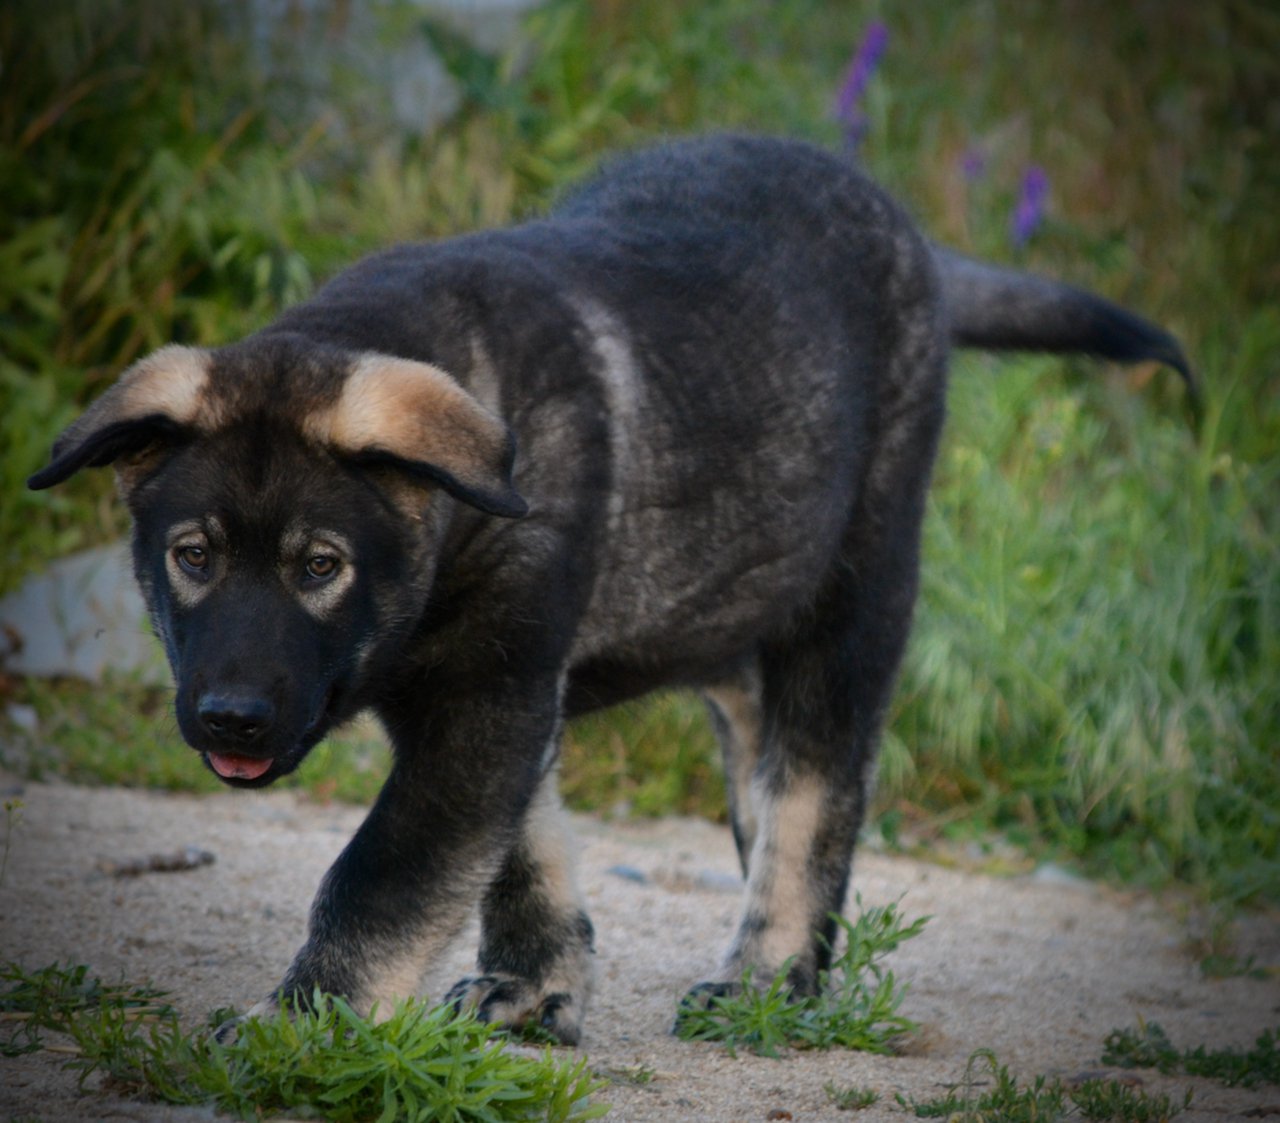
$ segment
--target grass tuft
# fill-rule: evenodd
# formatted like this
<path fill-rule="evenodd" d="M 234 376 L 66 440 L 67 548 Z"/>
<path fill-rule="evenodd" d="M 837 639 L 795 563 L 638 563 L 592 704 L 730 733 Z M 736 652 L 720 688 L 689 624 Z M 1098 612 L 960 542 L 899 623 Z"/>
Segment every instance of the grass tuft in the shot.
<path fill-rule="evenodd" d="M 830 1081 L 823 1085 L 828 1100 L 839 1110 L 856 1111 L 872 1106 L 880 1100 L 880 1093 L 872 1089 L 853 1086 L 842 1088 Z"/>
<path fill-rule="evenodd" d="M 26 972 L 10 964 L 0 975 L 11 986 L 0 998 L 0 1019 L 26 1015 L 12 1036 L 14 1053 L 43 1048 L 39 1029 L 69 1036 L 76 1052 L 66 1066 L 79 1073 L 81 1085 L 97 1074 L 114 1091 L 180 1105 L 204 1104 L 245 1119 L 285 1113 L 344 1123 L 385 1120 L 485 1123 L 531 1119 L 575 1123 L 604 1115 L 608 1106 L 589 1099 L 605 1085 L 588 1072 L 585 1059 L 557 1062 L 548 1048 L 539 1057 L 517 1054 L 472 1015 L 411 1000 L 398 1003 L 388 1019 L 375 1023 L 358 1015 L 341 999 L 317 993 L 306 1011 L 283 1009 L 274 1017 L 243 1022 L 233 1043 L 219 1043 L 210 1029 L 192 1036 L 184 1030 L 173 1007 L 160 1001 L 164 993 L 147 988 L 104 986 L 81 966 Z"/>
<path fill-rule="evenodd" d="M 844 948 L 821 978 L 819 994 L 796 997 L 787 981 L 789 963 L 764 987 L 758 986 L 748 970 L 735 993 L 710 998 L 704 1007 L 687 1000 L 679 1009 L 675 1029 L 682 1039 L 722 1043 L 733 1056 L 741 1046 L 758 1055 L 777 1057 L 782 1048 L 813 1049 L 841 1048 L 879 1053 L 893 1052 L 903 1037 L 918 1030 L 918 1025 L 898 1012 L 909 988 L 884 967 L 881 961 L 903 942 L 920 934 L 929 918 L 923 916 L 907 924 L 895 904 L 862 910 L 855 922 L 833 914 L 845 938 Z"/>
<path fill-rule="evenodd" d="M 1231 1049 L 1209 1050 L 1202 1046 L 1182 1051 L 1177 1050 L 1159 1023 L 1140 1021 L 1136 1029 L 1112 1031 L 1104 1041 L 1103 1063 L 1125 1067 L 1154 1068 L 1165 1074 L 1178 1073 L 1209 1078 L 1229 1086 L 1254 1087 L 1263 1084 L 1280 1085 L 1280 1026 L 1260 1033 L 1251 1049 L 1244 1051 Z"/>
<path fill-rule="evenodd" d="M 897 1094 L 897 1103 L 920 1118 L 943 1118 L 961 1123 L 981 1123 L 988 1120 L 999 1120 L 1003 1123 L 1056 1123 L 1079 1119 L 1125 1123 L 1165 1123 L 1191 1105 L 1192 1093 L 1188 1089 L 1180 1105 L 1166 1095 L 1153 1095 L 1115 1081 L 1091 1080 L 1071 1088 L 1059 1080 L 1038 1076 L 1022 1087 L 990 1050 L 979 1050 L 970 1056 L 963 1081 L 945 1096 L 925 1102 Z"/>
<path fill-rule="evenodd" d="M 27 972 L 10 962 L 0 969 L 0 984 L 6 985 L 0 996 L 0 1055 L 11 1056 L 37 1051 L 45 1046 L 41 1030 L 65 1031 L 69 1024 L 89 1011 L 107 1007 L 126 1017 L 135 1017 L 142 1013 L 174 1014 L 173 1007 L 159 1001 L 164 993 L 148 987 L 103 984 L 98 978 L 89 976 L 87 967 L 82 965 L 63 967 L 57 964 Z"/>

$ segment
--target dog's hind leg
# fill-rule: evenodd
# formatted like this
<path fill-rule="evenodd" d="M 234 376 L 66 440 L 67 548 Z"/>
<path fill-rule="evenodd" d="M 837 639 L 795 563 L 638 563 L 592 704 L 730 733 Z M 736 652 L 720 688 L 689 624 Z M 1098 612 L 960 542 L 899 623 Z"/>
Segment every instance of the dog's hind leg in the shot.
<path fill-rule="evenodd" d="M 757 826 L 750 785 L 760 759 L 762 724 L 760 701 L 761 678 L 755 658 L 737 676 L 703 689 L 703 694 L 721 749 L 732 829 L 744 875 L 749 872 L 749 858 L 756 834 Z"/>
<path fill-rule="evenodd" d="M 461 980 L 448 993 L 447 1000 L 476 1010 L 483 1020 L 513 1027 L 534 1024 L 548 1031 L 563 1044 L 577 1043 L 592 982 L 593 929 L 576 886 L 568 829 L 556 786 L 557 770 L 553 768 L 544 778 L 522 823 L 519 837 L 483 899 L 481 942 L 477 962 L 479 973 Z"/>
<path fill-rule="evenodd" d="M 830 962 L 836 915 L 843 910 L 855 841 L 867 805 L 879 733 L 908 634 L 917 587 L 920 534 L 929 475 L 943 416 L 946 347 L 926 316 L 913 333 L 905 322 L 881 402 L 878 439 L 869 451 L 841 547 L 810 607 L 782 634 L 763 644 L 760 651 L 761 753 L 750 783 L 756 830 L 749 857 L 746 898 L 737 934 L 716 978 L 694 989 L 688 999 L 695 1004 L 735 988 L 747 968 L 762 987 L 786 965 L 790 984 L 799 993 L 813 993 Z"/>
<path fill-rule="evenodd" d="M 734 987 L 747 967 L 761 986 L 789 961 L 789 982 L 799 993 L 813 993 L 828 962 L 836 925 L 830 914 L 843 910 L 854 845 L 866 809 L 880 725 L 907 632 L 915 579 L 900 570 L 875 590 L 897 604 L 898 612 L 884 612 L 881 605 L 866 606 L 879 619 L 874 625 L 858 618 L 864 567 L 858 567 L 858 582 L 847 569 L 817 606 L 803 634 L 765 650 L 762 660 L 763 743 L 761 756 L 749 788 L 757 830 L 748 861 L 746 899 L 738 931 L 712 992 Z"/>

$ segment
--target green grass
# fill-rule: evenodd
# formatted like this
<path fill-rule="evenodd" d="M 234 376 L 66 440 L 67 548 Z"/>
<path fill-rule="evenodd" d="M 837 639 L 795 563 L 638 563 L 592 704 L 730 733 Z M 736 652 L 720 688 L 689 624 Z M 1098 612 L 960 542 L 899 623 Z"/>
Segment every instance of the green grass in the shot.
<path fill-rule="evenodd" d="M 1255 1087 L 1263 1084 L 1280 1085 L 1280 1026 L 1261 1032 L 1251 1049 L 1242 1051 L 1230 1049 L 1209 1050 L 1202 1046 L 1179 1051 L 1158 1023 L 1141 1021 L 1134 1030 L 1113 1030 L 1104 1043 L 1103 1063 L 1123 1067 L 1155 1068 L 1163 1074 L 1178 1073 L 1209 1078 L 1229 1086 Z"/>
<path fill-rule="evenodd" d="M 970 1057 L 963 1082 L 941 1097 L 923 1102 L 898 1094 L 896 1102 L 919 1118 L 941 1118 L 962 1123 L 981 1123 L 994 1119 L 1006 1123 L 1064 1123 L 1068 1120 L 1111 1121 L 1115 1123 L 1166 1123 L 1191 1105 L 1192 1093 L 1188 1089 L 1180 1104 L 1166 1094 L 1157 1095 L 1110 1080 L 1090 1080 L 1071 1087 L 1059 1080 L 1040 1076 L 1021 1086 L 990 1050 L 979 1050 Z"/>
<path fill-rule="evenodd" d="M 953 394 L 953 422 L 931 504 L 921 613 L 881 770 L 891 790 L 929 804 L 959 793 L 989 824 L 1049 837 L 1067 852 L 1130 877 L 1214 881 L 1228 896 L 1275 895 L 1280 766 L 1266 732 L 1274 722 L 1275 697 L 1262 669 L 1280 666 L 1280 591 L 1272 543 L 1256 518 L 1275 475 L 1234 463 L 1214 447 L 1195 448 L 1172 420 L 1131 435 L 1090 407 L 1083 388 L 1045 398 L 1040 391 L 1046 363 L 1023 362 L 991 375 L 963 363 Z M 1107 452 L 1118 437 L 1126 443 L 1122 457 Z"/>
<path fill-rule="evenodd" d="M 677 692 L 579 720 L 569 726 L 564 744 L 562 789 L 569 807 L 640 816 L 671 814 L 698 814 L 727 822 L 727 799 L 715 741 L 701 701 L 690 694 Z"/>
<path fill-rule="evenodd" d="M 829 1102 L 839 1110 L 856 1111 L 872 1106 L 880 1100 L 880 1094 L 873 1089 L 851 1086 L 842 1088 L 831 1082 L 824 1084 L 824 1090 Z"/>
<path fill-rule="evenodd" d="M 788 963 L 766 986 L 758 985 L 748 971 L 734 993 L 709 998 L 704 1004 L 693 998 L 686 999 L 678 1013 L 675 1033 L 684 1040 L 719 1042 L 733 1055 L 742 1046 L 759 1055 L 777 1057 L 781 1048 L 816 1049 L 841 1048 L 879 1053 L 893 1052 L 904 1038 L 920 1028 L 898 1011 L 909 989 L 881 961 L 905 941 L 920 934 L 928 918 L 919 918 L 907 924 L 895 904 L 861 910 L 856 922 L 835 916 L 846 942 L 829 970 L 821 974 L 819 994 L 797 997 L 787 984 Z"/>
<path fill-rule="evenodd" d="M 174 1014 L 173 1007 L 159 1000 L 165 996 L 155 988 L 126 985 L 109 985 L 90 975 L 84 965 L 63 968 L 56 964 L 35 971 L 26 971 L 9 962 L 0 969 L 0 982 L 5 988 L 0 994 L 0 1056 L 10 1057 L 38 1051 L 45 1046 L 44 1031 L 64 1032 L 71 1021 L 90 1010 L 108 1006 L 127 1017 Z"/>
<path fill-rule="evenodd" d="M 320 1117 L 340 1123 L 374 1119 L 485 1121 L 519 1120 L 584 1121 L 608 1112 L 598 1097 L 607 1084 L 589 1073 L 586 1060 L 556 1060 L 548 1048 L 537 1056 L 507 1050 L 507 1039 L 467 1015 L 413 1001 L 398 1004 L 390 1018 L 376 1024 L 355 1014 L 342 1000 L 316 994 L 310 1011 L 289 1011 L 242 1023 L 235 1041 L 219 1044 L 211 1031 L 234 1012 L 214 1011 L 203 1028 L 188 1028 L 164 992 L 151 986 L 104 983 L 82 965 L 25 970 L 11 963 L 0 967 L 0 1056 L 18 1056 L 56 1046 L 88 1095 L 96 1083 L 119 1094 L 180 1105 L 204 1105 L 240 1118 Z M 1162 1123 L 1191 1106 L 1192 1095 L 1154 1094 L 1117 1080 L 1093 1079 L 1074 1084 L 1040 1075 L 1021 1085 L 990 1050 L 972 1054 L 962 1080 L 932 1101 L 896 1096 L 897 1103 L 916 1117 L 1039 1123 L 1076 1120 Z M 1115 1031 L 1106 1039 L 1102 1063 L 1124 1067 L 1150 1067 L 1245 1087 L 1278 1083 L 1276 1033 L 1263 1033 L 1251 1052 L 1176 1050 L 1158 1025 L 1142 1024 L 1137 1031 Z M 712 1024 L 732 1030 L 719 1036 L 681 1031 L 684 1036 L 721 1041 L 775 1057 L 780 1047 L 866 1047 L 831 1038 L 807 1003 L 781 1003 L 759 1027 L 748 1027 L 750 1001 L 725 1000 Z M 923 920 L 904 927 L 892 907 L 866 912 L 856 926 L 845 925 L 851 948 L 839 960 L 845 987 L 856 986 L 869 967 L 879 989 L 888 976 L 871 967 L 882 955 L 919 931 Z M 825 1085 L 828 1101 L 840 1110 L 858 1111 L 880 1101 L 876 1089 Z M 610 1072 L 609 1079 L 638 1086 L 651 1082 L 654 1073 L 644 1066 Z M 873 1048 L 884 1052 L 899 1039 L 904 1027 L 884 1033 Z M 783 998 L 778 980 L 769 991 Z"/>
<path fill-rule="evenodd" d="M 274 1017 L 243 1022 L 233 1043 L 219 1043 L 211 1031 L 226 1011 L 219 1011 L 204 1030 L 189 1033 L 162 992 L 149 987 L 103 985 L 82 966 L 26 972 L 11 964 L 0 971 L 0 981 L 10 984 L 0 997 L 0 1051 L 9 1056 L 45 1048 L 44 1033 L 54 1033 L 70 1040 L 73 1054 L 66 1066 L 79 1073 L 81 1088 L 96 1074 L 115 1092 L 179 1105 L 208 1105 L 239 1118 L 256 1119 L 281 1114 L 347 1123 L 377 1119 L 450 1123 L 499 1123 L 506 1120 L 585 1121 L 607 1112 L 607 1105 L 589 1099 L 604 1087 L 588 1073 L 585 1060 L 554 1060 L 549 1049 L 536 1057 L 514 1053 L 473 1016 L 415 1001 L 401 1002 L 386 1020 L 374 1023 L 357 1015 L 342 999 L 316 994 L 310 1011 L 282 1011 Z"/>
<path fill-rule="evenodd" d="M 1180 880 L 1227 902 L 1280 898 L 1280 506 L 1280 316 L 1274 307 L 1280 257 L 1280 153 L 1267 112 L 1280 88 L 1280 16 L 1262 0 L 1166 8 L 1019 5 L 1010 0 L 846 4 L 828 0 L 781 0 L 767 9 L 743 2 L 595 4 L 553 0 L 528 18 L 529 50 L 493 60 L 411 20 L 398 33 L 434 36 L 468 95 L 460 116 L 427 138 L 397 138 L 371 113 L 342 128 L 280 108 L 304 104 L 248 63 L 219 3 L 185 4 L 181 20 L 163 0 L 16 0 L 0 17 L 0 189 L 0 592 L 52 557 L 124 529 L 105 472 L 37 496 L 22 488 L 61 426 L 132 359 L 165 341 L 215 343 L 245 335 L 359 253 L 400 239 L 435 236 L 535 213 L 607 150 L 668 133 L 741 126 L 840 143 L 830 101 L 859 38 L 873 17 L 887 22 L 890 46 L 867 92 L 863 160 L 944 242 L 1062 276 L 1133 304 L 1178 332 L 1205 380 L 1209 408 L 1198 441 L 1183 423 L 1181 393 L 1169 373 L 1036 359 L 960 359 L 928 520 L 923 595 L 881 762 L 876 814 L 930 830 L 1001 832 L 1039 856 L 1075 859 L 1092 872 L 1159 885 Z M 724 816 L 724 794 L 698 703 L 676 695 L 571 729 L 564 775 L 573 805 L 650 815 L 675 810 Z M 61 693 L 37 702 L 43 756 L 23 756 L 28 771 L 169 787 L 205 784 L 159 699 L 18 684 L 17 695 Z M 1047 221 L 1024 249 L 1009 246 L 1009 211 L 1025 168 L 1044 166 L 1052 187 Z M 378 767 L 363 781 L 335 778 L 334 793 L 368 798 Z M 337 747 L 310 769 L 318 773 L 352 755 Z M 967 178 L 961 161 L 980 150 L 982 174 Z"/>

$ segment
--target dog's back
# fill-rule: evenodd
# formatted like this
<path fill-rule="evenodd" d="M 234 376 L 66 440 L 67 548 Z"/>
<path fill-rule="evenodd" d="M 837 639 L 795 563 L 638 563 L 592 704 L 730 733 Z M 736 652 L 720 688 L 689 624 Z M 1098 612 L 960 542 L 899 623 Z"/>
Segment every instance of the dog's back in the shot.
<path fill-rule="evenodd" d="M 532 511 L 521 533 L 571 534 L 580 547 L 590 598 L 575 624 L 573 709 L 607 704 L 666 680 L 697 682 L 760 637 L 787 627 L 834 558 L 887 420 L 897 413 L 941 413 L 945 379 L 939 363 L 894 366 L 886 356 L 906 346 L 934 352 L 945 346 L 935 271 L 929 250 L 894 202 L 846 162 L 804 144 L 745 137 L 718 137 L 694 145 L 677 144 L 622 159 L 570 196 L 543 221 L 432 245 L 404 247 L 362 262 L 271 328 L 329 338 L 346 347 L 380 346 L 440 365 L 508 421 L 520 449 L 515 478 Z M 893 452 L 929 463 L 930 449 L 907 445 Z"/>

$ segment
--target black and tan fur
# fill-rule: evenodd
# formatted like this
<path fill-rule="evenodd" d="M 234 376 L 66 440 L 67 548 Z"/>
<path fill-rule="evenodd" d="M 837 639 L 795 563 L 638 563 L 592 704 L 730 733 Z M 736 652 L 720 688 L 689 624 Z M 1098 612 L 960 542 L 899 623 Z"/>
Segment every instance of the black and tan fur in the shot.
<path fill-rule="evenodd" d="M 290 771 L 332 726 L 369 707 L 382 719 L 395 751 L 390 777 L 365 822 L 325 878 L 313 906 L 308 937 L 275 993 L 343 992 L 364 1008 L 410 991 L 478 902 L 483 920 L 477 972 L 452 992 L 496 1022 L 541 1022 L 565 1042 L 577 1039 L 590 987 L 593 931 L 576 890 L 554 782 L 564 720 L 674 683 L 704 690 L 724 747 L 736 838 L 748 884 L 740 925 L 710 991 L 730 986 L 748 966 L 763 980 L 787 960 L 797 989 L 815 988 L 845 892 L 879 732 L 912 617 L 925 495 L 943 416 L 947 357 L 953 343 L 1080 350 L 1121 359 L 1160 358 L 1190 376 L 1175 342 L 1158 328 L 1081 291 L 971 262 L 930 247 L 893 202 L 842 160 L 798 143 L 726 136 L 664 147 L 622 160 L 538 222 L 426 245 L 403 246 L 360 262 L 251 338 L 213 351 L 168 346 L 135 366 L 63 435 L 32 487 L 49 487 L 85 466 L 115 464 L 134 522 L 134 566 L 175 672 L 181 733 L 232 785 L 261 786 Z"/>

